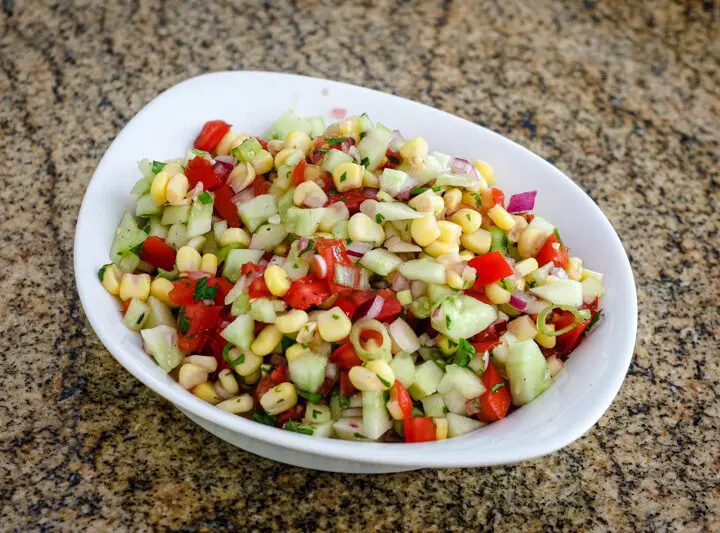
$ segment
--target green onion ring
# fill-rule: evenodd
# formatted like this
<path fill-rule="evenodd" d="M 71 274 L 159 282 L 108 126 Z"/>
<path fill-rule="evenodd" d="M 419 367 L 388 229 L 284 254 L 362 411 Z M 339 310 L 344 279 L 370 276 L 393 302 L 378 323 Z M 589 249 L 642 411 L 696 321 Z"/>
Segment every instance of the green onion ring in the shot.
<path fill-rule="evenodd" d="M 378 321 L 373 319 L 362 319 L 354 324 L 350 333 L 349 338 L 359 358 L 364 361 L 376 360 L 378 359 L 387 360 L 391 353 L 391 342 L 386 327 Z M 376 351 L 369 351 L 363 346 L 360 335 L 363 330 L 374 330 L 381 334 L 383 341 Z"/>
<path fill-rule="evenodd" d="M 572 330 L 580 323 L 592 317 L 588 310 L 579 310 L 573 306 L 565 305 L 557 305 L 551 304 L 538 314 L 537 319 L 537 328 L 540 333 L 546 336 L 552 337 L 564 334 Z M 571 312 L 574 316 L 575 320 L 572 324 L 565 327 L 558 331 L 552 331 L 547 328 L 546 320 L 548 315 L 555 309 L 560 309 Z"/>

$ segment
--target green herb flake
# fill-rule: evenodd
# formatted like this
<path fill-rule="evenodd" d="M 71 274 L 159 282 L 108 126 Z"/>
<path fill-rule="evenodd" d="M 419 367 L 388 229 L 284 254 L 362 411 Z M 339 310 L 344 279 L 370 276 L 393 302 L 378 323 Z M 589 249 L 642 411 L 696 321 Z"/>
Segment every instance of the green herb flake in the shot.
<path fill-rule="evenodd" d="M 474 198 L 478 206 L 482 204 L 482 198 L 480 194 L 476 193 L 472 193 L 472 195 Z"/>
<path fill-rule="evenodd" d="M 198 195 L 197 199 L 201 204 L 206 205 L 212 204 L 213 199 L 209 192 L 205 191 L 202 192 L 202 193 Z"/>
<path fill-rule="evenodd" d="M 388 161 L 393 164 L 396 165 L 400 164 L 401 163 L 401 159 L 393 154 L 391 154 L 387 156 Z"/>
<path fill-rule="evenodd" d="M 152 169 L 152 173 L 156 175 L 157 174 L 166 166 L 166 163 L 157 161 L 153 161 L 151 169 Z"/>
<path fill-rule="evenodd" d="M 418 195 L 423 193 L 430 189 L 426 188 L 428 187 L 420 187 L 416 188 L 413 188 L 411 191 L 411 195 Z"/>
<path fill-rule="evenodd" d="M 339 320 L 339 318 L 340 318 L 338 314 L 333 314 L 332 317 L 334 320 Z"/>
<path fill-rule="evenodd" d="M 322 412 L 315 409 L 313 409 L 311 414 L 312 418 L 317 419 L 318 417 L 321 413 Z"/>
<path fill-rule="evenodd" d="M 103 281 L 103 278 L 108 265 L 103 265 L 98 271 L 98 276 L 101 282 Z"/>
<path fill-rule="evenodd" d="M 193 298 L 195 301 L 210 300 L 214 300 L 217 292 L 217 287 L 210 287 L 206 284 L 208 278 L 204 277 L 197 280 L 195 286 Z"/>
<path fill-rule="evenodd" d="M 350 399 L 347 397 L 343 396 L 339 396 L 339 407 L 342 409 L 346 409 L 350 407 Z"/>
<path fill-rule="evenodd" d="M 361 161 L 361 166 L 368 168 L 370 164 L 370 161 L 368 157 L 364 157 Z M 361 139 L 363 135 L 364 134 L 361 134 Z"/>
<path fill-rule="evenodd" d="M 315 240 L 311 239 L 307 243 L 306 247 L 301 250 L 298 254 L 300 256 L 307 252 L 311 250 L 315 247 Z"/>
<path fill-rule="evenodd" d="M 144 241 L 129 249 L 128 252 L 138 256 L 140 255 L 144 242 Z"/>
<path fill-rule="evenodd" d="M 184 334 L 188 333 L 190 326 L 190 322 L 185 313 L 185 308 L 181 306 L 178 316 L 178 330 Z"/>
<path fill-rule="evenodd" d="M 384 217 L 382 214 L 376 214 L 375 216 L 375 220 L 378 224 L 382 224 L 385 218 Z"/>
<path fill-rule="evenodd" d="M 555 228 L 553 232 L 554 235 L 558 243 L 562 246 L 564 246 L 563 240 L 561 238 L 559 232 L 557 228 Z"/>
<path fill-rule="evenodd" d="M 263 412 L 255 411 L 252 416 L 253 420 L 260 423 L 265 425 L 274 426 L 276 421 L 275 417 Z"/>
<path fill-rule="evenodd" d="M 446 315 L 445 322 L 446 322 L 446 326 L 448 329 L 452 327 L 452 320 L 449 315 Z"/>
<path fill-rule="evenodd" d="M 326 138 L 326 143 L 330 146 L 334 146 L 341 145 L 347 139 L 343 138 Z"/>
<path fill-rule="evenodd" d="M 282 352 L 285 352 L 288 348 L 294 344 L 294 340 L 289 337 L 285 336 L 283 336 L 281 340 L 281 348 Z"/>
<path fill-rule="evenodd" d="M 344 171 L 340 177 L 340 182 L 342 182 L 346 181 L 347 177 L 347 173 L 345 172 Z"/>
<path fill-rule="evenodd" d="M 233 368 L 245 362 L 245 354 L 240 354 L 236 359 L 232 359 L 230 352 L 233 347 L 230 343 L 227 343 L 223 350 L 223 358 L 228 364 L 230 368 Z"/>
<path fill-rule="evenodd" d="M 392 385 L 393 384 L 379 376 L 378 377 L 378 378 L 385 387 L 391 387 Z"/>
<path fill-rule="evenodd" d="M 497 383 L 491 387 L 491 392 L 496 392 L 501 388 L 505 386 L 505 383 L 503 382 L 499 382 L 501 383 Z"/>
<path fill-rule="evenodd" d="M 136 320 L 136 324 L 141 324 L 143 320 L 145 317 L 145 313 L 142 313 L 139 317 L 137 321 Z"/>
<path fill-rule="evenodd" d="M 193 148 L 191 151 L 194 155 L 202 157 L 210 157 L 210 155 L 208 152 L 201 150 Z"/>
<path fill-rule="evenodd" d="M 302 389 L 296 389 L 298 395 L 304 398 L 312 403 L 317 403 L 322 400 L 322 395 L 318 393 L 313 393 L 301 390 Z"/>
<path fill-rule="evenodd" d="M 471 222 L 472 222 L 472 218 L 470 214 L 468 212 L 466 215 L 467 220 Z"/>
<path fill-rule="evenodd" d="M 476 354 L 476 350 L 468 341 L 464 339 L 460 339 L 458 342 L 458 347 L 455 353 L 455 361 L 457 365 L 463 367 L 467 367 L 470 362 Z"/>
<path fill-rule="evenodd" d="M 356 438 L 358 438 L 367 439 L 368 437 L 358 432 L 357 432 L 352 435 Z"/>
<path fill-rule="evenodd" d="M 307 435 L 314 435 L 314 429 L 309 427 L 303 426 L 293 421 L 288 421 L 283 427 L 283 429 L 294 432 Z"/>

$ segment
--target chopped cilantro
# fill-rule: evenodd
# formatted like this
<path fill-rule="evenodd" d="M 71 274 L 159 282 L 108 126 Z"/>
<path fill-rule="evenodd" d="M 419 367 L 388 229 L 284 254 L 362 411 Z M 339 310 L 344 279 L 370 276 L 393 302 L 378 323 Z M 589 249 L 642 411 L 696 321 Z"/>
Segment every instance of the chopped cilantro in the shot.
<path fill-rule="evenodd" d="M 210 287 L 206 284 L 208 278 L 204 277 L 200 278 L 196 281 L 194 292 L 193 299 L 197 301 L 206 300 L 214 300 L 217 292 L 217 287 Z"/>
<path fill-rule="evenodd" d="M 340 177 L 340 182 L 342 182 L 346 181 L 347 177 L 347 173 L 345 172 L 343 172 Z"/>
<path fill-rule="evenodd" d="M 141 252 L 144 242 L 142 242 L 138 244 L 130 249 L 129 248 L 129 253 L 135 254 L 135 255 L 139 256 Z"/>
<path fill-rule="evenodd" d="M 334 146 L 342 144 L 346 139 L 344 138 L 326 138 L 326 143 L 330 146 Z"/>
<path fill-rule="evenodd" d="M 145 313 L 142 313 L 139 317 L 137 321 L 136 320 L 136 324 L 141 324 L 145 316 Z"/>
<path fill-rule="evenodd" d="M 375 219 L 378 224 L 382 224 L 382 223 L 384 220 L 384 216 L 381 214 L 376 214 Z"/>
<path fill-rule="evenodd" d="M 298 255 L 302 255 L 308 251 L 312 250 L 314 248 L 315 244 L 315 240 L 311 239 L 307 243 L 306 247 L 299 251 Z"/>
<path fill-rule="evenodd" d="M 327 193 L 328 195 L 332 195 L 337 194 L 340 192 L 335 189 L 330 189 Z"/>
<path fill-rule="evenodd" d="M 477 206 L 480 206 L 482 203 L 482 198 L 480 194 L 476 193 L 472 193 L 472 195 L 475 199 Z"/>
<path fill-rule="evenodd" d="M 466 215 L 467 220 L 471 222 L 472 222 L 472 218 L 470 214 L 468 212 Z"/>
<path fill-rule="evenodd" d="M 184 334 L 188 333 L 190 326 L 190 322 L 185 313 L 185 308 L 181 307 L 178 317 L 178 330 Z"/>
<path fill-rule="evenodd" d="M 301 390 L 302 389 L 295 389 L 297 390 L 297 394 L 302 397 L 313 403 L 317 403 L 318 402 L 322 399 L 322 395 L 318 393 L 313 393 Z"/>
<path fill-rule="evenodd" d="M 236 359 L 232 359 L 230 352 L 233 346 L 229 343 L 224 346 L 223 352 L 223 357 L 230 367 L 232 368 L 245 362 L 245 354 L 240 354 Z"/>
<path fill-rule="evenodd" d="M 311 414 L 312 418 L 317 419 L 318 417 L 321 413 L 322 412 L 315 409 L 313 409 Z"/>
<path fill-rule="evenodd" d="M 202 157 L 208 156 L 209 158 L 210 154 L 208 152 L 201 150 L 193 148 L 191 151 L 194 155 Z"/>
<path fill-rule="evenodd" d="M 339 318 L 340 318 L 338 314 L 333 314 L 332 317 L 334 320 L 339 320 Z"/>
<path fill-rule="evenodd" d="M 281 340 L 281 348 L 282 352 L 285 352 L 288 348 L 294 344 L 294 340 L 286 336 L 283 336 Z"/>
<path fill-rule="evenodd" d="M 491 390 L 493 393 L 498 391 L 501 388 L 505 386 L 505 383 L 503 382 L 499 382 L 501 383 L 496 383 L 496 384 L 492 386 Z"/>
<path fill-rule="evenodd" d="M 393 384 L 379 376 L 378 377 L 378 378 L 385 387 L 391 387 L 392 385 Z"/>
<path fill-rule="evenodd" d="M 452 320 L 449 315 L 446 315 L 446 320 L 445 318 L 446 326 L 448 329 L 452 327 Z"/>
<path fill-rule="evenodd" d="M 388 156 L 387 154 L 387 158 L 390 163 L 397 165 L 401 163 L 401 159 L 393 154 L 389 154 Z"/>
<path fill-rule="evenodd" d="M 284 424 L 283 429 L 303 434 L 310 435 L 314 435 L 314 429 L 309 427 L 303 426 L 294 421 L 290 421 Z"/>
<path fill-rule="evenodd" d="M 430 189 L 426 187 L 417 187 L 419 188 L 415 188 L 411 189 L 411 195 L 418 195 L 423 193 Z"/>
<path fill-rule="evenodd" d="M 153 174 L 158 174 L 166 165 L 166 163 L 157 161 L 153 161 L 152 164 L 152 170 Z"/>
<path fill-rule="evenodd" d="M 603 317 L 603 313 L 601 311 L 597 311 L 592 317 L 587 327 L 583 333 L 583 336 L 587 335 L 597 324 Z"/>
<path fill-rule="evenodd" d="M 202 193 L 198 195 L 197 199 L 201 204 L 206 205 L 211 204 L 213 200 L 211 195 L 207 191 L 203 191 Z"/>
<path fill-rule="evenodd" d="M 367 134 L 367 132 L 361 132 L 359 136 L 360 140 L 362 140 Z"/>
<path fill-rule="evenodd" d="M 177 270 L 168 271 L 161 269 L 163 268 L 158 268 L 157 278 L 158 277 L 168 279 L 168 280 L 173 281 L 177 279 L 178 275 L 178 274 Z"/>
<path fill-rule="evenodd" d="M 358 432 L 354 433 L 354 435 L 355 438 L 360 438 L 367 439 L 367 437 L 361 433 Z"/>
<path fill-rule="evenodd" d="M 361 165 L 366 168 L 369 167 L 370 163 L 370 161 L 368 157 L 364 157 L 361 161 Z M 361 139 L 363 135 L 364 134 L 361 134 Z"/>
<path fill-rule="evenodd" d="M 346 409 L 350 407 L 350 399 L 347 397 L 343 396 L 339 396 L 339 407 L 342 409 Z"/>
<path fill-rule="evenodd" d="M 460 339 L 458 342 L 458 347 L 455 353 L 455 361 L 457 365 L 463 367 L 467 367 L 470 362 L 475 355 L 476 351 L 474 347 L 465 339 Z"/>
<path fill-rule="evenodd" d="M 273 426 L 275 425 L 275 417 L 263 412 L 255 411 L 252 416 L 253 420 L 262 424 Z"/>
<path fill-rule="evenodd" d="M 98 274 L 98 276 L 101 282 L 103 281 L 104 274 L 108 265 L 104 265 L 99 269 Z"/>

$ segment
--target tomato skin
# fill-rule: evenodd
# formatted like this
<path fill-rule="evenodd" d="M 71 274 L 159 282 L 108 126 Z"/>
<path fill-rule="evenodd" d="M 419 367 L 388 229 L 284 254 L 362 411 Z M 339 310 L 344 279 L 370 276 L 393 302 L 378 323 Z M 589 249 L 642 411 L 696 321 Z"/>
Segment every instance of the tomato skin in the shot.
<path fill-rule="evenodd" d="M 358 392 L 354 385 L 350 382 L 348 371 L 341 370 L 339 374 L 339 381 L 340 395 L 345 397 L 350 396 Z"/>
<path fill-rule="evenodd" d="M 390 390 L 390 401 L 397 405 L 402 413 L 404 420 L 411 418 L 412 414 L 412 406 L 413 408 L 412 400 L 406 388 L 397 379 Z M 433 429 L 433 435 L 434 433 L 434 427 Z"/>
<path fill-rule="evenodd" d="M 132 300 L 133 299 L 129 298 L 127 299 L 122 301 L 122 312 L 123 316 L 126 315 L 127 311 Z"/>
<path fill-rule="evenodd" d="M 228 341 L 221 336 L 220 333 L 224 327 L 219 324 L 215 331 L 210 335 L 209 339 L 204 348 L 203 354 L 213 356 L 217 362 L 217 372 L 230 367 L 229 366 L 223 355 L 224 349 Z"/>
<path fill-rule="evenodd" d="M 466 404 L 470 413 L 476 418 L 487 423 L 499 420 L 506 416 L 511 404 L 512 398 L 508 386 L 498 372 L 492 363 L 488 363 L 488 367 L 481 378 L 487 391 L 475 399 L 469 400 Z M 493 393 L 492 388 L 502 383 L 502 386 Z"/>
<path fill-rule="evenodd" d="M 214 167 L 208 160 L 202 157 L 195 157 L 189 161 L 185 171 L 185 174 L 188 179 L 190 189 L 193 189 L 200 181 L 203 185 L 203 190 L 212 190 L 222 185 L 216 174 Z"/>
<path fill-rule="evenodd" d="M 568 250 L 566 247 L 559 243 L 555 235 L 553 233 L 546 241 L 540 252 L 535 256 L 540 266 L 546 265 L 548 263 L 553 262 L 556 267 L 565 268 L 569 265 L 569 257 Z M 557 244 L 557 248 L 553 245 Z"/>
<path fill-rule="evenodd" d="M 264 297 L 271 297 L 272 295 L 267 286 L 265 281 L 263 277 L 258 277 L 252 280 L 248 288 L 248 294 L 251 299 L 259 298 Z"/>
<path fill-rule="evenodd" d="M 500 252 L 494 251 L 474 257 L 467 264 L 476 270 L 476 280 L 473 286 L 473 290 L 478 290 L 482 287 L 498 281 L 513 274 L 513 269 L 508 263 Z"/>
<path fill-rule="evenodd" d="M 331 293 L 327 283 L 313 275 L 308 275 L 293 282 L 289 290 L 283 298 L 286 304 L 295 309 L 306 310 L 314 305 L 318 305 L 331 296 Z"/>
<path fill-rule="evenodd" d="M 223 306 L 207 306 L 201 303 L 193 303 L 182 308 L 183 316 L 183 320 L 187 323 L 188 327 L 187 331 L 182 332 L 179 323 L 178 332 L 179 330 L 178 347 L 183 353 L 194 353 L 202 350 L 208 338 L 209 332 L 216 327 L 217 321 Z"/>
<path fill-rule="evenodd" d="M 210 278 L 209 277 L 207 282 L 208 286 L 217 288 L 215 299 L 216 306 L 217 305 L 225 306 L 224 300 L 227 295 L 234 286 L 234 284 L 225 278 L 221 277 L 214 277 Z"/>
<path fill-rule="evenodd" d="M 341 308 L 352 321 L 359 308 L 369 301 L 373 300 L 375 295 L 374 295 L 373 291 L 367 290 L 357 290 L 355 291 L 347 291 L 340 294 L 336 300 L 335 305 Z"/>
<path fill-rule="evenodd" d="M 230 125 L 221 120 L 213 120 L 205 123 L 199 135 L 194 142 L 194 148 L 200 150 L 209 152 L 215 149 L 215 148 L 222 138 L 230 129 Z"/>
<path fill-rule="evenodd" d="M 325 205 L 327 206 L 340 201 L 346 205 L 351 215 L 359 212 L 360 205 L 366 200 L 368 199 L 362 192 L 356 189 L 354 189 L 343 193 L 329 194 L 328 196 L 328 200 Z"/>
<path fill-rule="evenodd" d="M 276 426 L 281 427 L 289 421 L 293 420 L 297 421 L 302 420 L 305 413 L 306 406 L 302 404 L 297 404 L 296 406 L 288 410 L 276 415 Z"/>
<path fill-rule="evenodd" d="M 188 305 L 197 302 L 194 298 L 195 288 L 198 280 L 194 279 L 183 278 L 173 282 L 173 288 L 168 295 L 171 301 L 177 305 Z M 233 286 L 231 282 L 225 278 L 209 276 L 199 279 L 205 279 L 208 287 L 213 287 L 217 288 L 214 300 L 217 305 L 223 306 L 225 297 Z"/>
<path fill-rule="evenodd" d="M 292 183 L 296 186 L 302 183 L 305 179 L 305 170 L 307 166 L 307 163 L 303 157 L 294 168 L 292 172 Z"/>
<path fill-rule="evenodd" d="M 503 191 L 497 188 L 486 189 L 480 192 L 481 202 L 480 208 L 485 212 L 497 205 L 504 207 L 505 201 L 504 195 Z"/>
<path fill-rule="evenodd" d="M 214 191 L 215 196 L 214 201 L 214 208 L 221 218 L 227 221 L 229 227 L 240 227 L 240 219 L 236 203 L 232 203 L 232 198 L 235 194 L 231 187 L 227 185 L 222 185 Z"/>
<path fill-rule="evenodd" d="M 250 188 L 252 188 L 255 196 L 266 194 L 269 192 L 271 186 L 270 183 L 261 176 L 257 176 L 254 181 L 250 184 Z"/>
<path fill-rule="evenodd" d="M 176 254 L 175 249 L 161 238 L 156 236 L 149 236 L 144 240 L 140 253 L 140 259 L 152 265 L 157 268 L 161 268 L 167 271 L 172 271 L 174 267 Z"/>
<path fill-rule="evenodd" d="M 404 426 L 405 442 L 410 443 L 436 441 L 436 431 L 431 417 L 416 417 L 414 418 L 408 418 L 404 420 Z"/>
<path fill-rule="evenodd" d="M 358 357 L 351 342 L 345 342 L 333 352 L 330 358 L 330 361 L 336 364 L 340 368 L 344 370 L 349 370 L 353 367 L 362 365 L 363 361 Z"/>
<path fill-rule="evenodd" d="M 241 268 L 241 275 L 246 276 L 254 273 L 263 274 L 266 268 L 266 266 L 248 262 L 243 264 Z"/>
<path fill-rule="evenodd" d="M 502 342 L 498 340 L 491 340 L 487 341 L 484 341 L 471 344 L 476 350 L 477 352 L 482 353 L 493 349 L 493 348 L 502 344 Z"/>
<path fill-rule="evenodd" d="M 507 329 L 507 321 L 501 320 L 494 322 L 484 330 L 480 332 L 470 339 L 472 342 L 479 343 L 494 341 L 498 341 L 500 337 Z"/>
<path fill-rule="evenodd" d="M 325 260 L 327 267 L 327 273 L 326 278 L 332 294 L 349 290 L 353 288 L 340 285 L 334 282 L 335 276 L 335 266 L 340 265 L 357 270 L 357 266 L 352 261 L 347 254 L 344 241 L 340 239 L 321 239 L 316 240 L 316 248 L 318 252 Z"/>

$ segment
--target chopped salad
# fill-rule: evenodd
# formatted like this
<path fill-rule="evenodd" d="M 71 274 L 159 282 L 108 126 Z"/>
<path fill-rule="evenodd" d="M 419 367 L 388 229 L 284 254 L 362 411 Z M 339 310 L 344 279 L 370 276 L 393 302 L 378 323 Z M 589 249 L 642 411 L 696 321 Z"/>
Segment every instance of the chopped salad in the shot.
<path fill-rule="evenodd" d="M 101 285 L 122 301 L 123 324 L 142 335 L 144 348 L 160 367 L 194 395 L 230 413 L 306 435 L 359 441 L 420 442 L 456 437 L 496 421 L 542 394 L 561 370 L 564 361 L 601 317 L 602 275 L 585 268 L 581 259 L 571 256 L 555 225 L 533 213 L 536 191 L 505 197 L 489 164 L 431 151 L 423 137 L 407 138 L 364 115 L 348 117 L 326 128 L 320 117 L 302 117 L 289 110 L 278 119 L 263 138 L 236 132 L 222 120 L 207 121 L 188 154 L 176 160 L 140 162 L 142 177 L 131 191 L 137 198 L 135 211 L 123 215 L 110 251 L 111 262 L 99 269 Z"/>

